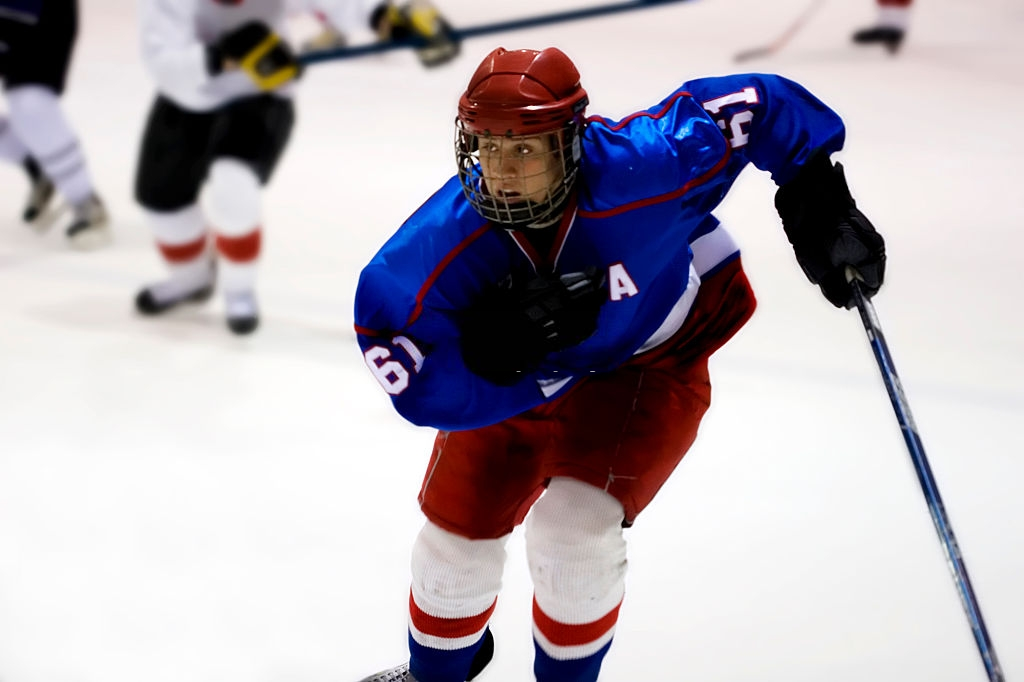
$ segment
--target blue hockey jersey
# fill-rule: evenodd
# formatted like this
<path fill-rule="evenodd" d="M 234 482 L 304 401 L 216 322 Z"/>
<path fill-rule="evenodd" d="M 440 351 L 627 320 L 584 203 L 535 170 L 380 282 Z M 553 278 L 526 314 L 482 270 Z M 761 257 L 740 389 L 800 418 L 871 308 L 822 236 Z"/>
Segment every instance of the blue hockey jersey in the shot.
<path fill-rule="evenodd" d="M 355 329 L 367 365 L 390 396 L 397 411 L 410 422 L 445 430 L 463 430 L 496 423 L 557 397 L 589 373 L 608 371 L 666 339 L 680 326 L 702 275 L 739 254 L 734 245 L 715 255 L 714 262 L 695 265 L 692 244 L 720 229 L 712 213 L 748 162 L 771 174 L 777 185 L 790 181 L 814 150 L 837 151 L 843 146 L 845 129 L 839 116 L 797 83 L 775 75 L 747 74 L 690 80 L 653 107 L 614 121 L 597 116 L 586 119 L 577 195 L 549 253 L 537 253 L 525 236 L 489 225 L 465 200 L 458 178 L 453 177 L 431 197 L 388 240 L 361 273 L 355 300 Z M 470 372 L 462 362 L 459 346 L 458 312 L 469 308 L 485 289 L 511 276 L 544 271 L 571 273 L 592 266 L 607 268 L 609 299 L 600 312 L 597 331 L 582 343 L 547 356 L 542 366 L 510 386 L 498 386 Z"/>

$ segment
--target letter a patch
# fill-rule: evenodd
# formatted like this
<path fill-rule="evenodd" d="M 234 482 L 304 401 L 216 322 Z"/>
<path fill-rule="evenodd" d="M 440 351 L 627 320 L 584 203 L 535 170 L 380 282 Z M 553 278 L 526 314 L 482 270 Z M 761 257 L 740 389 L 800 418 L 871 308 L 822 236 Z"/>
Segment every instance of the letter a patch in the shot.
<path fill-rule="evenodd" d="M 619 301 L 626 297 L 631 297 L 639 293 L 638 288 L 630 276 L 623 264 L 621 262 L 610 264 L 608 272 L 608 282 L 610 297 L 610 301 Z"/>

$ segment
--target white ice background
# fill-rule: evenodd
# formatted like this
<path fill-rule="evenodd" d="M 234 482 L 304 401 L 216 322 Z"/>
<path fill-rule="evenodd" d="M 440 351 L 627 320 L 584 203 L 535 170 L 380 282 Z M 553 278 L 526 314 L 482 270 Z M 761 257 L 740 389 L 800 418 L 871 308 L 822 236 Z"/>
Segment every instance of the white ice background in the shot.
<path fill-rule="evenodd" d="M 889 276 L 875 303 L 1007 680 L 1024 679 L 1024 344 L 1022 312 L 1024 229 L 1024 4 L 1019 0 L 921 0 L 901 55 L 850 45 L 849 35 L 876 17 L 872 0 L 831 0 L 777 56 L 737 66 L 731 55 L 774 39 L 810 0 L 703 0 L 469 40 L 455 63 L 427 72 L 406 52 L 313 66 L 302 81 L 296 134 L 265 197 L 265 249 L 259 284 L 264 326 L 251 338 L 234 338 L 223 325 L 221 301 L 153 321 L 132 314 L 136 288 L 163 275 L 161 264 L 131 191 L 140 132 L 154 90 L 138 58 L 135 5 L 127 0 L 84 0 L 81 34 L 65 103 L 113 216 L 114 244 L 101 252 L 72 253 L 56 231 L 39 237 L 17 220 L 26 186 L 18 168 L 0 167 L 0 681 L 13 682 L 349 682 L 404 659 L 409 547 L 422 521 L 415 498 L 434 434 L 402 422 L 363 363 L 352 333 L 352 297 L 359 269 L 405 217 L 453 172 L 452 127 L 456 100 L 480 58 L 493 47 L 561 47 L 578 63 L 595 112 L 617 117 L 653 104 L 687 78 L 746 70 L 777 72 L 800 81 L 840 112 L 848 124 L 847 150 L 839 154 L 857 201 L 888 240 Z M 602 679 L 720 682 L 981 682 L 984 670 L 858 315 L 832 308 L 798 269 L 773 208 L 771 178 L 750 168 L 717 212 L 738 239 L 761 306 L 752 322 L 712 360 L 714 401 L 694 449 L 631 531 L 626 600 Z M 515 534 L 494 624 L 498 653 L 481 682 L 531 680 L 530 589 L 520 533 Z M 442 5 L 456 27 L 586 6 L 582 1 L 491 3 L 450 0 Z"/>

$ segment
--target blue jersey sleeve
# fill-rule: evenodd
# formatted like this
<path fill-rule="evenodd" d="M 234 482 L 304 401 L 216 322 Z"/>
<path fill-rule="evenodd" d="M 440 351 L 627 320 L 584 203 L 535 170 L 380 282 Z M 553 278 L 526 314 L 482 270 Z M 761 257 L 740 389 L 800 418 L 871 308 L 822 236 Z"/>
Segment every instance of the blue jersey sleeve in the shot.
<path fill-rule="evenodd" d="M 540 376 L 526 375 L 513 386 L 498 386 L 471 373 L 464 366 L 457 342 L 450 341 L 434 345 L 406 334 L 399 333 L 381 336 L 359 333 L 358 338 L 367 366 L 391 397 L 393 406 L 402 417 L 413 424 L 451 431 L 470 429 L 490 425 L 531 409 L 546 400 L 544 389 L 549 385 L 560 391 L 572 381 L 568 376 L 563 386 L 559 381 L 543 381 Z"/>
<path fill-rule="evenodd" d="M 696 79 L 681 86 L 693 96 L 716 123 L 728 140 L 736 160 L 752 163 L 758 169 L 770 172 L 776 184 L 781 185 L 791 180 L 813 152 L 820 149 L 830 154 L 841 149 L 845 139 L 845 128 L 840 116 L 799 84 L 780 76 L 755 73 Z"/>
<path fill-rule="evenodd" d="M 493 229 L 487 226 L 460 201 L 461 190 L 450 184 L 411 216 L 362 271 L 355 296 L 355 333 L 367 367 L 391 398 L 395 409 L 410 423 L 446 430 L 464 430 L 493 424 L 537 406 L 568 387 L 574 380 L 564 375 L 551 377 L 542 372 L 526 375 L 513 386 L 498 386 L 470 372 L 462 360 L 459 342 L 459 316 L 499 271 L 509 267 Z"/>

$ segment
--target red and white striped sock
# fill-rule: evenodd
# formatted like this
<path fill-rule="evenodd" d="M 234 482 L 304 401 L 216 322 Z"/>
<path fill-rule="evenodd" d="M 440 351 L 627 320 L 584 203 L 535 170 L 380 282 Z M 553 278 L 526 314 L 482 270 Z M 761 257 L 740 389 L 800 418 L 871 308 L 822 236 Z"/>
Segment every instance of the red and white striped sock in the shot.
<path fill-rule="evenodd" d="M 905 31 L 909 25 L 909 19 L 911 0 L 878 0 L 878 25 L 887 28 L 895 28 Z"/>
<path fill-rule="evenodd" d="M 261 212 L 261 185 L 258 177 L 252 168 L 243 161 L 232 158 L 219 158 L 211 164 L 206 193 L 206 215 L 215 233 L 215 242 L 220 268 L 219 276 L 223 290 L 228 297 L 240 293 L 252 293 L 255 288 L 258 263 L 262 245 Z"/>
<path fill-rule="evenodd" d="M 535 674 L 538 682 L 592 682 L 597 679 L 604 656 L 610 648 L 623 596 L 626 565 L 626 546 L 621 527 L 624 511 L 620 502 L 604 491 L 575 479 L 556 477 L 550 482 L 547 490 L 534 506 L 526 522 L 527 554 L 534 585 L 533 629 L 536 653 Z"/>
<path fill-rule="evenodd" d="M 196 204 L 171 212 L 159 212 L 147 211 L 147 220 L 155 238 L 157 247 L 167 266 L 170 275 L 168 279 L 148 287 L 153 298 L 158 302 L 173 300 L 214 283 L 215 276 L 212 255 L 202 213 Z"/>
<path fill-rule="evenodd" d="M 474 656 L 481 643 L 495 606 L 506 556 L 504 548 L 508 538 L 474 540 L 457 535 L 427 522 L 414 543 L 412 561 L 412 585 L 409 604 L 410 671 L 418 682 L 464 682 Z"/>

